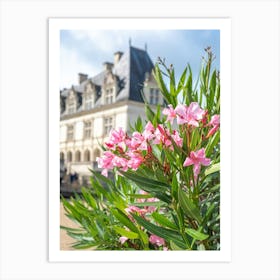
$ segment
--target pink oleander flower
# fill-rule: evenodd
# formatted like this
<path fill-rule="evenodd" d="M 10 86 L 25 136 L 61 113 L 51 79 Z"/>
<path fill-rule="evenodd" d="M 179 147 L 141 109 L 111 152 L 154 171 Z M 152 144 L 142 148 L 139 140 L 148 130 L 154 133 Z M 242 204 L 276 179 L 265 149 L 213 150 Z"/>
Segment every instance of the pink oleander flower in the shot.
<path fill-rule="evenodd" d="M 189 125 L 193 126 L 198 127 L 199 125 L 198 121 L 202 120 L 205 114 L 205 112 L 204 110 L 200 108 L 199 104 L 196 102 L 192 102 L 188 107 L 185 105 L 180 104 L 176 106 L 175 111 L 177 115 L 177 123 L 180 124 L 178 125 L 187 123 Z"/>
<path fill-rule="evenodd" d="M 128 169 L 128 160 L 126 159 L 115 155 L 113 159 L 112 158 L 112 163 L 114 167 L 118 167 L 121 168 L 122 171 L 127 171 Z"/>
<path fill-rule="evenodd" d="M 128 152 L 127 154 L 130 158 L 127 163 L 127 166 L 133 170 L 136 171 L 143 162 L 144 160 L 143 156 L 139 153 L 135 152 Z"/>
<path fill-rule="evenodd" d="M 187 113 L 188 107 L 186 105 L 178 104 L 175 109 L 176 110 L 174 110 L 177 116 L 177 123 L 178 125 L 187 123 Z"/>
<path fill-rule="evenodd" d="M 162 144 L 166 146 L 167 147 L 171 146 L 172 144 L 171 140 L 168 138 L 170 138 L 170 134 L 167 129 L 166 131 L 163 126 L 161 124 L 159 125 L 158 125 L 156 130 L 155 131 L 154 136 L 155 134 L 154 144 Z"/>
<path fill-rule="evenodd" d="M 136 213 L 140 214 L 143 218 L 147 212 L 147 210 L 145 209 L 141 209 L 135 206 L 130 205 L 130 206 L 125 209 L 125 210 L 128 214 L 132 213 Z M 129 219 L 133 222 L 135 222 L 134 218 L 130 215 L 128 215 Z"/>
<path fill-rule="evenodd" d="M 131 140 L 128 146 L 131 150 L 147 150 L 147 143 L 145 138 L 141 133 L 137 132 L 133 132 Z"/>
<path fill-rule="evenodd" d="M 160 237 L 155 235 L 151 235 L 149 238 L 149 242 L 154 245 L 160 246 L 165 245 L 165 241 L 164 239 Z"/>
<path fill-rule="evenodd" d="M 170 104 L 168 105 L 169 109 L 168 108 L 164 108 L 162 112 L 165 115 L 167 115 L 167 121 L 166 119 L 167 123 L 169 121 L 171 124 L 172 125 L 174 120 L 176 117 L 176 113 L 172 105 Z"/>
<path fill-rule="evenodd" d="M 149 140 L 148 141 L 153 139 L 154 137 L 155 128 L 154 127 L 150 121 L 146 124 L 146 125 L 142 134 L 145 140 Z"/>
<path fill-rule="evenodd" d="M 178 131 L 176 130 L 174 130 L 171 136 L 174 141 L 175 142 L 177 146 L 182 147 L 183 145 L 183 140 L 179 135 Z"/>
<path fill-rule="evenodd" d="M 208 119 L 208 114 L 209 116 L 208 111 L 209 110 L 205 110 L 203 116 L 202 120 L 201 121 L 204 127 L 205 126 L 206 126 Z"/>
<path fill-rule="evenodd" d="M 129 239 L 127 237 L 123 236 L 122 235 L 119 239 L 119 241 L 122 245 L 123 244 Z"/>
<path fill-rule="evenodd" d="M 212 117 L 209 123 L 208 122 L 208 126 L 213 126 L 213 127 L 208 133 L 206 137 L 207 138 L 208 138 L 214 134 L 219 128 L 220 124 L 220 117 L 219 115 L 216 115 L 212 116 Z"/>
<path fill-rule="evenodd" d="M 195 180 L 200 172 L 201 166 L 201 165 L 206 166 L 210 165 L 211 161 L 210 159 L 205 157 L 205 149 L 203 148 L 195 152 L 193 151 L 191 152 L 189 158 L 188 156 L 183 164 L 183 166 L 187 166 L 194 165 L 193 168 L 193 169 Z"/>
<path fill-rule="evenodd" d="M 98 165 L 99 168 L 103 168 L 101 174 L 106 177 L 108 176 L 108 170 L 109 170 L 113 169 L 114 165 L 113 164 L 113 160 L 115 156 L 112 152 L 109 151 L 105 151 L 102 157 L 97 157 L 97 161 Z"/>
<path fill-rule="evenodd" d="M 122 147 L 121 146 L 126 138 L 126 134 L 123 130 L 122 128 L 119 128 L 115 130 L 113 128 L 110 132 L 109 139 L 105 144 L 108 148 L 114 150 L 116 146 Z"/>
<path fill-rule="evenodd" d="M 200 108 L 199 104 L 196 102 L 192 102 L 188 108 L 187 113 L 187 122 L 188 124 L 193 126 L 198 127 L 199 125 L 198 121 L 203 119 L 205 112 L 204 110 Z"/>

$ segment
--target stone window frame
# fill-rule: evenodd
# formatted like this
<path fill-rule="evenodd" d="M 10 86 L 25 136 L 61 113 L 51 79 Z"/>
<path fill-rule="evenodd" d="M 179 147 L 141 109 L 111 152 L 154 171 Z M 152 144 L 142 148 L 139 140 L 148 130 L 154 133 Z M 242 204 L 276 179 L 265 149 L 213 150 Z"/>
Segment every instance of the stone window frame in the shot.
<path fill-rule="evenodd" d="M 159 97 L 160 97 L 159 93 L 159 89 L 157 88 L 150 88 L 149 91 L 149 102 L 151 105 L 155 105 L 159 104 Z"/>
<path fill-rule="evenodd" d="M 84 162 L 90 162 L 91 160 L 91 151 L 88 149 L 87 148 L 84 152 Z"/>
<path fill-rule="evenodd" d="M 114 87 L 112 86 L 108 87 L 105 88 L 104 97 L 104 104 L 107 105 L 114 103 L 115 99 L 115 94 Z"/>
<path fill-rule="evenodd" d="M 93 126 L 93 120 L 85 120 L 84 123 L 84 139 L 91 139 L 92 137 L 92 133 L 93 129 L 92 124 Z"/>
<path fill-rule="evenodd" d="M 114 128 L 115 116 L 113 115 L 108 115 L 103 117 L 103 135 L 106 136 L 104 137 L 109 136 L 110 131 Z M 106 120 L 111 120 L 108 124 L 108 121 L 106 124 Z"/>
<path fill-rule="evenodd" d="M 67 112 L 68 114 L 72 114 L 76 112 L 76 100 L 75 93 L 73 92 L 71 92 L 68 97 L 67 104 Z"/>
<path fill-rule="evenodd" d="M 80 150 L 76 150 L 74 156 L 74 161 L 77 162 L 81 162 L 82 160 L 82 154 Z"/>
<path fill-rule="evenodd" d="M 74 140 L 75 130 L 75 125 L 73 124 L 68 124 L 67 127 L 67 141 L 72 141 Z"/>
<path fill-rule="evenodd" d="M 84 108 L 85 110 L 89 110 L 93 108 L 94 106 L 94 94 L 92 93 L 85 93 L 84 96 Z"/>
<path fill-rule="evenodd" d="M 67 151 L 66 156 L 66 157 L 67 162 L 72 162 L 73 160 L 73 155 L 72 151 Z"/>

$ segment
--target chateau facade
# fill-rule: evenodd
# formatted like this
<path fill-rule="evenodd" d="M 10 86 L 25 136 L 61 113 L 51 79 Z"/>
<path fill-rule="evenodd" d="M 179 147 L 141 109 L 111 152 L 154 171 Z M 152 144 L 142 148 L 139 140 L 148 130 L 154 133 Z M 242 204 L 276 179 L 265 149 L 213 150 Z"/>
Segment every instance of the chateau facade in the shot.
<path fill-rule="evenodd" d="M 129 133 L 130 131 L 130 124 L 133 125 L 139 116 L 146 120 L 142 93 L 151 105 L 163 104 L 163 100 L 152 74 L 154 66 L 146 50 L 144 50 L 129 46 L 128 52 L 123 53 L 118 51 L 114 55 L 114 62 L 104 62 L 102 71 L 98 74 L 90 78 L 85 74 L 80 73 L 78 76 L 79 83 L 68 88 L 60 91 L 60 158 L 67 170 L 67 174 L 77 173 L 79 176 L 80 183 L 85 183 L 90 175 L 88 168 L 96 168 L 96 158 L 100 156 L 102 152 L 101 148 L 110 133 L 111 129 L 121 127 Z"/>

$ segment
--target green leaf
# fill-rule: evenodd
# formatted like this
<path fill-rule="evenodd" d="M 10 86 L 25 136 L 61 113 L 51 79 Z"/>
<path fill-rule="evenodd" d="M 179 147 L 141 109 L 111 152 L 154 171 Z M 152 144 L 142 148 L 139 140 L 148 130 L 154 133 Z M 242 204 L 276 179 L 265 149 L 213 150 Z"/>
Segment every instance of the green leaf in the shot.
<path fill-rule="evenodd" d="M 160 191 L 165 190 L 170 190 L 170 186 L 164 182 L 159 181 L 137 175 L 137 173 L 135 172 L 128 171 L 126 172 L 121 172 L 123 175 L 132 181 L 139 184 L 140 185 L 145 185 Z"/>
<path fill-rule="evenodd" d="M 152 216 L 157 223 L 163 226 L 173 229 L 178 230 L 177 226 L 173 223 L 167 218 L 163 215 L 156 212 L 154 212 L 153 211 Z"/>
<path fill-rule="evenodd" d="M 90 206 L 94 209 L 98 208 L 97 205 L 96 201 L 95 200 L 89 190 L 83 187 L 82 186 L 81 191 L 82 193 L 84 198 L 88 204 Z"/>
<path fill-rule="evenodd" d="M 190 65 L 188 63 L 188 67 L 190 74 L 189 72 L 189 76 L 187 80 L 186 87 L 187 98 L 187 102 L 188 106 L 193 100 L 192 95 L 192 73 Z"/>
<path fill-rule="evenodd" d="M 178 184 L 179 186 L 178 182 L 177 177 L 175 174 L 172 179 L 172 184 L 171 182 L 172 190 L 172 195 L 176 200 L 177 202 L 178 198 L 177 200 L 178 196 Z"/>
<path fill-rule="evenodd" d="M 200 240 L 201 241 L 206 239 L 210 236 L 205 234 L 190 228 L 186 228 L 188 229 L 185 229 L 185 231 L 188 235 L 197 240 Z"/>
<path fill-rule="evenodd" d="M 202 219 L 198 208 L 195 205 L 187 196 L 184 191 L 180 188 L 178 188 L 178 196 L 179 204 L 183 210 L 186 215 L 196 220 L 200 223 L 201 223 Z"/>
<path fill-rule="evenodd" d="M 170 81 L 170 94 L 175 97 L 177 96 L 176 93 L 175 89 L 176 89 L 175 75 L 174 68 L 170 68 L 172 69 L 169 69 Z"/>
<path fill-rule="evenodd" d="M 108 186 L 113 185 L 112 180 L 109 179 L 101 174 L 100 172 L 92 170 L 93 169 L 89 169 L 92 173 L 98 180 L 102 181 L 108 185 Z"/>
<path fill-rule="evenodd" d="M 186 78 L 186 74 L 187 74 L 188 67 L 186 67 L 183 72 L 180 78 L 177 89 L 177 93 L 176 91 L 177 94 L 180 93 L 180 92 L 184 86 Z"/>
<path fill-rule="evenodd" d="M 172 250 L 176 251 L 177 249 L 177 251 L 180 250 L 186 250 L 180 247 L 171 240 L 170 242 L 170 246 Z"/>
<path fill-rule="evenodd" d="M 213 173 L 221 171 L 220 170 L 220 163 L 215 163 L 217 164 L 214 164 L 205 170 L 205 176 L 207 176 Z"/>
<path fill-rule="evenodd" d="M 174 240 L 174 243 L 183 248 L 186 249 L 186 245 L 182 238 L 180 234 L 176 231 L 171 230 L 157 226 L 138 216 L 136 214 L 132 214 L 134 218 L 138 223 L 138 224 L 142 226 L 147 230 L 152 233 L 168 241 Z"/>
<path fill-rule="evenodd" d="M 155 201 L 153 202 L 136 202 L 130 203 L 130 205 L 142 207 L 149 206 L 157 206 L 155 207 L 163 206 L 165 203 L 161 201 Z"/>
<path fill-rule="evenodd" d="M 127 194 L 128 196 L 133 198 L 140 199 L 144 199 L 151 198 L 154 196 L 150 194 Z"/>
<path fill-rule="evenodd" d="M 169 104 L 171 104 L 175 106 L 175 102 L 173 102 L 172 98 L 167 89 L 163 79 L 162 76 L 160 69 L 157 63 L 155 66 L 154 72 L 153 72 L 155 80 L 156 80 L 159 87 L 163 96 L 168 103 Z"/>
<path fill-rule="evenodd" d="M 113 228 L 116 232 L 122 236 L 124 236 L 130 239 L 137 239 L 139 238 L 139 234 L 131 231 L 128 231 L 118 226 L 113 226 Z"/>
<path fill-rule="evenodd" d="M 198 144 L 200 139 L 201 139 L 201 135 L 200 134 L 199 129 L 194 129 L 192 133 L 190 146 L 191 150 L 194 150 Z"/>
<path fill-rule="evenodd" d="M 170 190 L 170 187 L 164 182 L 159 181 L 151 179 L 147 177 L 140 176 L 130 171 L 125 172 L 121 171 L 120 172 L 122 175 L 138 185 L 138 187 L 145 191 L 149 193 L 152 193 L 154 196 L 167 203 L 171 203 L 171 197 L 165 192 Z"/>
<path fill-rule="evenodd" d="M 220 131 L 217 131 L 214 136 L 210 138 L 210 140 L 207 145 L 206 148 L 205 152 L 206 156 L 206 157 L 210 157 L 213 150 L 215 146 L 219 143 L 220 139 Z"/>
<path fill-rule="evenodd" d="M 116 209 L 111 209 L 112 214 L 125 226 L 131 230 L 131 231 L 136 232 L 138 231 L 137 227 L 133 224 L 129 218 L 121 211 L 119 209 L 115 208 Z"/>
<path fill-rule="evenodd" d="M 145 104 L 145 113 L 147 117 L 148 120 L 152 123 L 154 122 L 155 114 L 151 108 L 148 104 Z"/>
<path fill-rule="evenodd" d="M 213 71 L 210 81 L 210 93 L 208 97 L 207 98 L 207 107 L 209 112 L 211 113 L 213 109 L 214 106 L 213 105 L 215 96 L 216 88 L 216 71 Z"/>

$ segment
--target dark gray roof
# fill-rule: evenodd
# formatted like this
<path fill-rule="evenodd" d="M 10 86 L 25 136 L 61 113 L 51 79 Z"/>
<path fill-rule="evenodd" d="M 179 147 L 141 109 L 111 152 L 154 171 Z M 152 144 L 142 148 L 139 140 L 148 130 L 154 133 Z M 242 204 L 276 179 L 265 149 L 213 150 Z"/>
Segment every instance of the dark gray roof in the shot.
<path fill-rule="evenodd" d="M 123 54 L 120 59 L 113 68 L 113 74 L 117 77 L 118 85 L 118 90 L 116 98 L 116 102 L 127 100 L 131 100 L 140 102 L 144 102 L 143 101 L 141 93 L 145 79 L 146 73 L 151 73 L 154 66 L 147 52 L 147 51 L 130 46 L 129 47 L 128 51 Z M 77 85 L 72 86 L 78 95 L 78 102 L 80 106 L 82 105 L 81 99 L 83 93 L 85 89 L 85 85 L 90 81 L 96 86 L 96 91 L 99 93 L 103 84 L 108 71 L 104 70 L 97 75 L 88 79 Z M 65 97 L 69 94 L 69 89 L 63 89 L 60 94 Z M 100 100 L 100 96 L 98 93 L 98 98 L 96 101 L 95 106 L 102 106 Z M 81 106 L 78 110 L 82 110 Z"/>
<path fill-rule="evenodd" d="M 117 97 L 116 101 L 120 101 L 126 99 L 143 102 L 142 95 L 141 97 L 141 92 L 143 88 L 143 84 L 145 79 L 145 72 L 151 73 L 154 66 L 147 52 L 143 50 L 130 46 L 129 51 L 125 53 L 117 64 L 114 69 L 114 74 L 118 76 L 119 80 L 119 84 L 121 89 Z"/>

